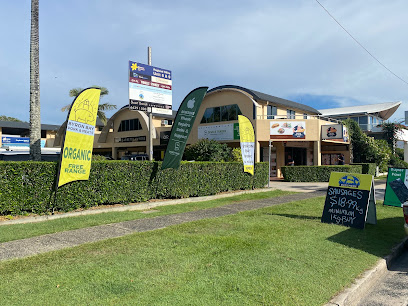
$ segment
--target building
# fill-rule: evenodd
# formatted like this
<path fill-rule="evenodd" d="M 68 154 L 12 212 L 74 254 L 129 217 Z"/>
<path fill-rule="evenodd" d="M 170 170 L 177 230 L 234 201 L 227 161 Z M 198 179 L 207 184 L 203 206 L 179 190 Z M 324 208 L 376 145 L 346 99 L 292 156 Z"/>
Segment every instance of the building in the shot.
<path fill-rule="evenodd" d="M 227 85 L 214 88 L 208 91 L 202 103 L 188 140 L 189 144 L 194 143 L 203 138 L 214 139 L 226 143 L 231 147 L 240 147 L 237 116 L 241 114 L 249 118 L 255 129 L 255 162 L 268 161 L 269 155 L 269 144 L 271 141 L 271 176 L 282 177 L 281 168 L 287 164 L 289 159 L 293 159 L 296 165 L 307 165 L 338 164 L 339 154 L 344 154 L 346 163 L 350 163 L 349 144 L 347 131 L 337 120 L 331 120 L 322 117 L 320 112 L 312 107 L 238 86 Z"/>
<path fill-rule="evenodd" d="M 130 110 L 128 106 L 124 106 L 111 117 L 105 126 L 100 120 L 97 120 L 95 131 L 94 144 L 94 149 L 93 154 L 103 155 L 115 159 L 120 159 L 126 155 L 137 154 L 147 154 L 149 150 L 149 117 L 143 112 Z M 153 158 L 156 160 L 162 160 L 166 149 L 171 130 L 171 127 L 176 113 L 174 110 L 172 115 L 153 114 L 152 119 Z M 66 127 L 66 121 L 58 130 L 55 141 L 55 146 L 61 146 Z"/>
<path fill-rule="evenodd" d="M 231 147 L 239 147 L 238 115 L 242 114 L 249 118 L 254 127 L 256 142 L 255 161 L 269 161 L 269 148 L 271 148 L 270 162 L 271 168 L 271 176 L 282 177 L 281 167 L 286 165 L 292 158 L 296 165 L 307 165 L 338 164 L 338 158 L 340 154 L 344 154 L 346 163 L 350 163 L 349 144 L 347 130 L 337 121 L 322 117 L 321 113 L 312 107 L 238 86 L 226 85 L 214 88 L 208 91 L 202 103 L 188 139 L 187 143 L 192 144 L 203 138 L 213 139 L 225 143 Z M 128 106 L 124 106 L 108 120 L 106 127 L 98 123 L 95 130 L 94 147 L 94 154 L 99 154 L 119 159 L 131 154 L 146 154 L 149 149 L 148 139 L 149 123 L 148 116 L 143 112 L 130 110 Z M 152 124 L 153 156 L 155 160 L 162 160 L 165 152 L 176 112 L 171 115 L 153 114 Z M 54 145 L 61 146 L 62 137 L 65 131 L 65 123 L 57 132 Z"/>

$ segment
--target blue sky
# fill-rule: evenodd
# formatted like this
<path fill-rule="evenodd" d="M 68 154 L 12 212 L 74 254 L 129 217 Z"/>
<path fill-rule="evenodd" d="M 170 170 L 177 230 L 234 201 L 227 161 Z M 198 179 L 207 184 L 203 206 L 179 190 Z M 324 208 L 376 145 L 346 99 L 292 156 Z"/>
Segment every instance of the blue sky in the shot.
<path fill-rule="evenodd" d="M 177 109 L 185 95 L 198 86 L 238 85 L 312 106 L 317 109 L 397 101 L 404 102 L 392 119 L 400 119 L 408 108 L 407 100 L 408 86 L 384 69 L 362 49 L 339 27 L 314 0 L 274 1 L 192 1 L 76 0 L 62 1 L 40 0 L 40 75 L 42 123 L 61 124 L 67 116 L 59 110 L 73 101 L 68 95 L 70 88 L 97 85 L 108 87 L 110 94 L 102 100 L 121 107 L 128 103 L 128 60 L 147 63 L 147 47 L 152 46 L 152 65 L 173 71 L 173 109 Z M 396 74 L 408 81 L 408 62 L 406 57 L 408 21 L 406 17 L 408 9 L 408 1 L 358 0 L 351 1 L 331 0 L 320 0 L 323 5 L 372 53 Z M 12 116 L 29 121 L 29 66 L 30 0 L 0 0 L 0 115 Z"/>

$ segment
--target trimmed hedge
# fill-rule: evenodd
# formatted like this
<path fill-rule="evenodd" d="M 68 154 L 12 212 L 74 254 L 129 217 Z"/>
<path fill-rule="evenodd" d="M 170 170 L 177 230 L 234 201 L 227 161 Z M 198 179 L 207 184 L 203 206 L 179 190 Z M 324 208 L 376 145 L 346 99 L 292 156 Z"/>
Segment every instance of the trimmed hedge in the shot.
<path fill-rule="evenodd" d="M 362 165 L 340 165 L 334 166 L 285 166 L 281 168 L 285 181 L 294 182 L 328 182 L 330 177 L 330 172 L 339 172 L 362 173 Z"/>
<path fill-rule="evenodd" d="M 244 173 L 242 163 L 182 162 L 180 170 L 168 169 L 161 171 L 161 162 L 107 161 L 96 161 L 92 163 L 89 181 L 76 181 L 60 187 L 54 200 L 54 182 L 57 171 L 57 162 L 0 162 L 0 214 L 4 215 L 13 214 L 36 213 L 42 214 L 57 211 L 67 211 L 106 204 L 129 203 L 146 201 L 150 199 L 161 198 L 179 198 L 197 196 L 211 195 L 221 192 L 233 190 L 262 188 L 266 186 L 268 181 L 268 163 L 256 163 L 254 176 Z"/>
<path fill-rule="evenodd" d="M 375 176 L 376 174 L 376 167 L 377 167 L 376 163 L 353 163 L 349 165 L 362 165 L 362 174 L 369 174 Z"/>

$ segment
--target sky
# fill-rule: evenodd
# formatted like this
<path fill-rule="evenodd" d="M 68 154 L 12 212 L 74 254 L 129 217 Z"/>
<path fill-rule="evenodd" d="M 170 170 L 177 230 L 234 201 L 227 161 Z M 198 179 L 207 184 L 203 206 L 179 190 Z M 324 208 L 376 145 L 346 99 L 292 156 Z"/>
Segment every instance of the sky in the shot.
<path fill-rule="evenodd" d="M 43 124 L 63 124 L 67 114 L 60 111 L 62 107 L 72 102 L 69 89 L 97 85 L 107 87 L 110 94 L 100 100 L 121 107 L 128 104 L 128 60 L 147 64 L 147 46 L 152 47 L 152 65 L 172 71 L 173 91 L 173 109 L 177 110 L 182 100 L 192 89 L 201 86 L 237 85 L 304 104 L 319 109 L 388 102 L 403 101 L 398 111 L 391 117 L 391 121 L 402 119 L 408 107 L 408 85 L 390 73 L 357 44 L 323 9 L 315 0 L 190 1 L 184 0 L 163 1 L 125 0 L 72 0 L 64 1 L 40 0 L 40 78 L 41 120 Z M 364 47 L 393 72 L 408 82 L 407 35 L 408 30 L 408 1 L 358 0 L 319 0 L 327 9 Z M 31 2 L 27 0 L 0 0 L 0 114 L 29 121 L 30 26 Z M 115 113 L 110 111 L 108 117 Z"/>

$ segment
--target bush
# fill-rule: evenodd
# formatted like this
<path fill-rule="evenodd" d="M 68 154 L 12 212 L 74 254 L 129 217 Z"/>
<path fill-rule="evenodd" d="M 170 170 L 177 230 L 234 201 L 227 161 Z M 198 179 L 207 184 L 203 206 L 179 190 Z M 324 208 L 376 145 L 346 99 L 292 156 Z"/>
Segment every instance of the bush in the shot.
<path fill-rule="evenodd" d="M 12 214 L 37 213 L 41 214 L 56 211 L 67 211 L 106 204 L 139 202 L 157 198 L 178 198 L 209 195 L 231 190 L 262 188 L 268 183 L 268 163 L 256 163 L 254 176 L 244 173 L 242 163 L 182 162 L 179 170 L 169 169 L 161 170 L 161 162 L 109 161 L 96 161 L 92 163 L 91 173 L 88 181 L 76 181 L 59 187 L 55 201 L 53 195 L 55 177 L 57 172 L 57 162 L 0 162 L 1 183 L 0 188 L 0 214 L 5 215 Z"/>
<path fill-rule="evenodd" d="M 350 165 L 361 165 L 362 167 L 362 174 L 369 174 L 375 176 L 376 174 L 376 169 L 377 165 L 374 163 L 353 163 Z"/>
<path fill-rule="evenodd" d="M 294 182 L 328 182 L 330 177 L 330 172 L 337 172 L 362 173 L 362 165 L 339 165 L 337 166 L 285 166 L 281 168 L 285 181 Z"/>
<path fill-rule="evenodd" d="M 400 159 L 396 156 L 392 155 L 390 160 L 390 164 L 392 167 L 399 168 L 408 168 L 408 163 Z"/>
<path fill-rule="evenodd" d="M 197 143 L 190 145 L 185 149 L 184 156 L 184 160 L 204 161 L 208 161 L 219 162 L 227 161 L 231 159 L 231 149 L 226 144 L 220 143 L 214 140 L 202 139 L 197 142 Z"/>
<path fill-rule="evenodd" d="M 231 153 L 232 159 L 232 161 L 239 162 L 243 162 L 242 157 L 241 148 L 235 148 L 231 150 L 233 151 Z"/>

